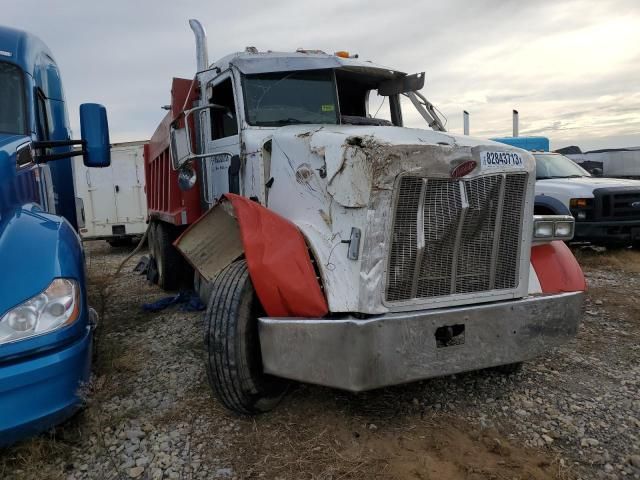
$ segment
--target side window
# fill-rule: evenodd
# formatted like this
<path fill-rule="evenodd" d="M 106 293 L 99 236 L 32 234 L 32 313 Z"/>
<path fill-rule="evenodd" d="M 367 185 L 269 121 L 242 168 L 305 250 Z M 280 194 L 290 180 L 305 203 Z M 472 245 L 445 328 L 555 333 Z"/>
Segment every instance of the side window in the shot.
<path fill-rule="evenodd" d="M 210 108 L 211 122 L 211 138 L 214 140 L 231 136 L 238 134 L 238 128 L 235 103 L 233 93 L 232 80 L 228 78 L 212 88 L 211 98 L 208 101 L 218 107 Z"/>
<path fill-rule="evenodd" d="M 36 97 L 37 105 L 37 122 L 38 136 L 40 140 L 49 140 L 49 126 L 47 109 L 46 100 L 41 90 L 38 88 Z"/>

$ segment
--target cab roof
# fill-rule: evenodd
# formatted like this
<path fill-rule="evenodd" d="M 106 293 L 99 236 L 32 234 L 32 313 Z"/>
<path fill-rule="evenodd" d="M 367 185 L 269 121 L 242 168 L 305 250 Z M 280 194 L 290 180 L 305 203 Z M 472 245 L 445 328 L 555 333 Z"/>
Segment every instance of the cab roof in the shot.
<path fill-rule="evenodd" d="M 7 27 L 0 26 L 0 61 L 4 61 L 16 64 L 29 74 L 34 75 L 37 66 L 41 61 L 41 54 L 47 56 L 49 62 L 56 63 L 51 52 L 43 41 L 34 35 L 24 31 Z"/>
<path fill-rule="evenodd" d="M 234 53 L 226 56 L 211 65 L 211 68 L 217 68 L 223 71 L 233 66 L 245 74 L 254 74 L 274 72 L 327 69 L 340 69 L 369 74 L 386 79 L 401 78 L 408 74 L 375 63 L 354 58 L 345 58 L 315 50 L 299 50 L 295 52 L 275 52 L 271 51 L 259 52 L 251 47 L 247 51 Z"/>

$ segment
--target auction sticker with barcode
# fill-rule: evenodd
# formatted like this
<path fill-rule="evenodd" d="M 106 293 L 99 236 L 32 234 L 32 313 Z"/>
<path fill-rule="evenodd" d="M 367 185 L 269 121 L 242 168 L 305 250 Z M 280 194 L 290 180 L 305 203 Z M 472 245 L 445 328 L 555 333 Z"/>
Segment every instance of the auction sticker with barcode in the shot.
<path fill-rule="evenodd" d="M 497 168 L 521 168 L 524 164 L 524 160 L 519 153 L 511 152 L 502 152 L 482 151 L 480 153 L 481 167 L 486 169 Z"/>

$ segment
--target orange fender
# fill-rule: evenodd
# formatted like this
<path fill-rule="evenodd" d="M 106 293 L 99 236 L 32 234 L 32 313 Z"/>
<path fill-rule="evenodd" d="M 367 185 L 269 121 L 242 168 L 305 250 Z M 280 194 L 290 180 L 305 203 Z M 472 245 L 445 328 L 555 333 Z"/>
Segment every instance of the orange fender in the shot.
<path fill-rule="evenodd" d="M 248 198 L 229 193 L 224 195 L 232 204 L 240 229 L 240 234 L 251 279 L 261 304 L 270 317 L 322 317 L 328 313 L 328 306 L 313 268 L 305 240 L 298 228 L 289 221 Z"/>
<path fill-rule="evenodd" d="M 531 263 L 538 277 L 542 292 L 547 294 L 567 292 L 586 291 L 586 282 L 581 268 L 571 251 L 563 241 L 553 241 L 547 244 L 533 246 L 531 250 Z"/>

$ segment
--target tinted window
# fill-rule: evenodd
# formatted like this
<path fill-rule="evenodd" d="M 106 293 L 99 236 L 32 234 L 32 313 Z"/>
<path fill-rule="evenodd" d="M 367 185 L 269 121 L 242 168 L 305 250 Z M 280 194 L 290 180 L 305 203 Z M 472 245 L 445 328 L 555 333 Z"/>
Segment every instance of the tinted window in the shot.
<path fill-rule="evenodd" d="M 534 156 L 536 160 L 536 179 L 553 178 L 587 177 L 592 175 L 568 158 L 558 154 L 535 154 Z"/>
<path fill-rule="evenodd" d="M 244 79 L 244 92 L 248 123 L 257 126 L 278 126 L 290 124 L 338 124 L 338 109 L 333 71 L 329 70 L 314 70 L 248 75 Z"/>
<path fill-rule="evenodd" d="M 26 134 L 26 116 L 25 107 L 24 84 L 22 71 L 15 65 L 4 62 L 0 62 L 0 132 L 5 133 L 22 134 Z"/>

